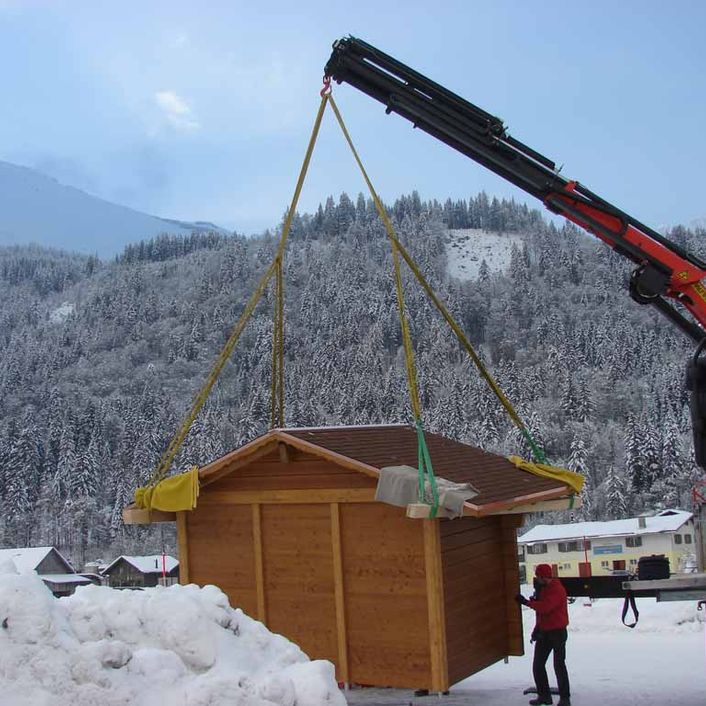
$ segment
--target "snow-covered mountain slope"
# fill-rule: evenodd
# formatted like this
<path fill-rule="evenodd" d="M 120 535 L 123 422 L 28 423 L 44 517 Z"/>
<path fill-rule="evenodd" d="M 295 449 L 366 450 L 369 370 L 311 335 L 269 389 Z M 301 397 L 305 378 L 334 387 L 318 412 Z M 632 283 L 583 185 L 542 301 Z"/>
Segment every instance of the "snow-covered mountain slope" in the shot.
<path fill-rule="evenodd" d="M 513 244 L 522 245 L 522 239 L 519 235 L 499 234 L 480 229 L 449 229 L 446 249 L 449 275 L 465 280 L 477 279 L 481 263 L 485 260 L 491 272 L 506 271 L 509 264 Z"/>
<path fill-rule="evenodd" d="M 49 247 L 103 256 L 109 256 L 120 252 L 126 244 L 156 236 L 162 233 L 187 234 L 194 231 L 221 230 L 209 223 L 189 223 L 158 218 L 90 195 L 76 188 L 65 186 L 36 170 L 0 161 L 0 245 L 28 244 L 33 243 Z"/>

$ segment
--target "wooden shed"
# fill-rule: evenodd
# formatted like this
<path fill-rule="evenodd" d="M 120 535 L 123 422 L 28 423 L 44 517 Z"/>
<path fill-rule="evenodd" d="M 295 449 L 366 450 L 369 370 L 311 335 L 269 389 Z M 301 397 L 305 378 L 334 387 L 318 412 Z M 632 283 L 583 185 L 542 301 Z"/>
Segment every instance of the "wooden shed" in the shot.
<path fill-rule="evenodd" d="M 300 645 L 310 657 L 333 661 L 339 682 L 440 691 L 507 656 L 523 654 L 521 615 L 514 598 L 519 584 L 516 533 L 524 512 L 567 507 L 568 488 L 562 483 L 522 471 L 505 458 L 431 433 L 426 438 L 437 477 L 472 484 L 480 493 L 464 506 L 462 519 L 408 519 L 403 508 L 377 502 L 374 495 L 381 468 L 398 465 L 417 466 L 417 437 L 413 427 L 399 425 L 308 429 L 276 429 L 200 469 L 201 492 L 196 510 L 172 514 L 151 512 L 142 521 L 177 520 L 181 583 L 216 584 L 229 596 L 231 603 Z"/>

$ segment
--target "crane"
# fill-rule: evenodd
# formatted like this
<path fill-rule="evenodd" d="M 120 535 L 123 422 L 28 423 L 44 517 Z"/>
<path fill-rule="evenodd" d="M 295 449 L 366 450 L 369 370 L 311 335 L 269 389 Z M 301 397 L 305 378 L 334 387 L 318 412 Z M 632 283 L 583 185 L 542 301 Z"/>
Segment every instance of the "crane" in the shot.
<path fill-rule="evenodd" d="M 638 303 L 654 307 L 698 345 L 687 367 L 687 386 L 691 391 L 691 407 L 696 461 L 702 468 L 706 468 L 706 359 L 699 357 L 706 345 L 706 287 L 702 281 L 706 275 L 706 262 L 607 201 L 577 181 L 563 177 L 555 162 L 511 136 L 502 120 L 475 105 L 369 44 L 353 36 L 334 41 L 332 53 L 324 69 L 325 79 L 351 85 L 384 105 L 386 113 L 395 113 L 410 121 L 413 125 L 487 168 L 543 202 L 546 207 L 589 232 L 635 264 L 629 287 L 630 296 Z"/>

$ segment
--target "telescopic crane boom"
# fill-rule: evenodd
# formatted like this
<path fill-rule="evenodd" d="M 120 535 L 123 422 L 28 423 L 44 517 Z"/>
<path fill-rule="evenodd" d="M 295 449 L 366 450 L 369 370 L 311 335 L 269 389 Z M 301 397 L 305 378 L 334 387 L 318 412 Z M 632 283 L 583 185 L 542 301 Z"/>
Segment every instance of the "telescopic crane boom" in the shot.
<path fill-rule="evenodd" d="M 326 78 L 350 84 L 383 104 L 387 113 L 394 112 L 410 121 L 413 125 L 474 160 L 542 201 L 549 210 L 564 217 L 597 237 L 636 265 L 630 280 L 630 295 L 636 302 L 654 306 L 699 345 L 688 368 L 687 385 L 692 392 L 691 405 L 696 461 L 706 469 L 706 358 L 698 357 L 706 347 L 706 287 L 701 281 L 706 275 L 706 262 L 695 256 L 602 198 L 578 182 L 563 177 L 554 162 L 511 136 L 501 120 L 363 41 L 353 37 L 346 37 L 336 41 L 324 71 Z M 683 314 L 672 302 L 678 302 L 692 317 Z"/>
<path fill-rule="evenodd" d="M 413 125 L 474 160 L 542 201 L 549 210 L 561 215 L 596 236 L 637 265 L 631 277 L 630 294 L 640 304 L 652 304 L 695 341 L 700 343 L 706 334 L 706 286 L 701 281 L 706 275 L 706 263 L 600 197 L 578 182 L 561 176 L 554 162 L 511 136 L 501 120 L 469 102 L 365 42 L 351 36 L 334 42 L 332 54 L 325 68 L 325 75 L 339 83 L 346 82 L 385 105 L 387 113 L 394 112 L 409 120 Z M 677 300 L 690 312 L 695 321 L 682 314 L 667 299 Z"/>

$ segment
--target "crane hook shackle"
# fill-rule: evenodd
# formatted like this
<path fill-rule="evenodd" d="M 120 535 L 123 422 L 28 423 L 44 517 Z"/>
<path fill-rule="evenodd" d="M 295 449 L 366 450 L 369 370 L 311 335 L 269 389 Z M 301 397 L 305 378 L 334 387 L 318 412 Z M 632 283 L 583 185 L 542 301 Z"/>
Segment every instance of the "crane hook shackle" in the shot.
<path fill-rule="evenodd" d="M 320 95 L 322 98 L 327 95 L 330 95 L 331 91 L 331 77 L 324 74 L 323 81 L 323 86 L 320 92 Z"/>

